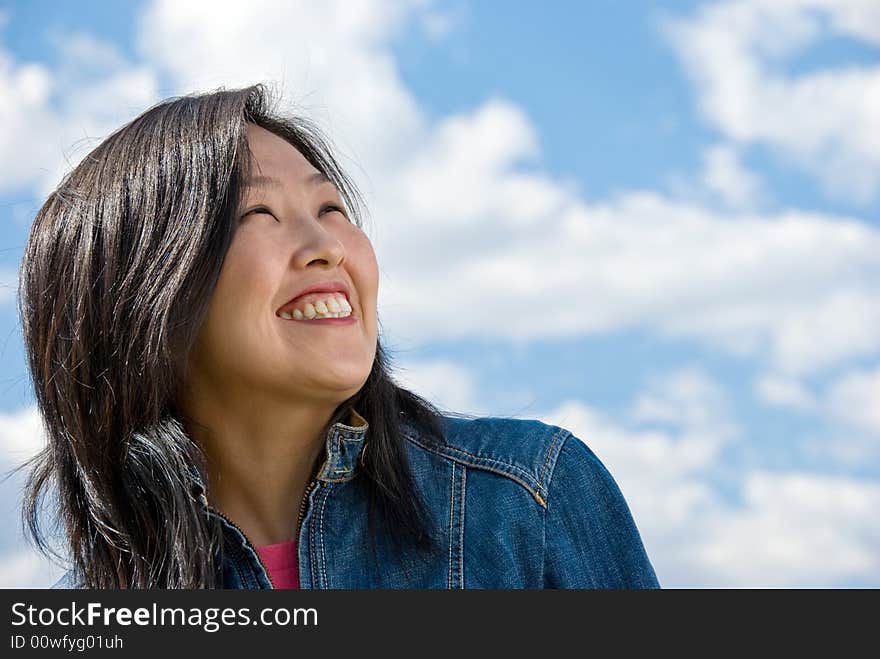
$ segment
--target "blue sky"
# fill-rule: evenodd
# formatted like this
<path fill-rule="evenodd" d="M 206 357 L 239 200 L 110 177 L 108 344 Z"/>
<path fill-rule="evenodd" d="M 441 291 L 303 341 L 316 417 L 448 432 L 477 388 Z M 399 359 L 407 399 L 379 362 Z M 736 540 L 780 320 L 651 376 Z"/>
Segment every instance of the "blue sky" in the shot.
<path fill-rule="evenodd" d="M 110 130 L 165 96 L 219 86 L 279 79 L 341 146 L 372 206 L 372 237 L 382 270 L 380 316 L 406 384 L 449 407 L 480 414 L 521 416 L 566 426 L 592 447 L 622 485 L 663 586 L 877 586 L 880 578 L 880 389 L 880 118 L 880 13 L 871 1 L 724 2 L 542 3 L 439 2 L 277 3 L 266 0 L 246 9 L 230 4 L 208 12 L 200 4 L 96 2 L 78 6 L 46 2 L 3 3 L 0 50 L 0 91 L 9 107 L 0 138 L 0 279 L 0 335 L 4 367 L 0 377 L 0 437 L 18 451 L 39 445 L 14 302 L 16 271 L 32 215 L 65 169 Z M 56 572 L 33 557 L 10 521 L 0 544 L 0 583 L 46 583 Z M 14 520 L 14 497 L 6 496 L 2 520 Z M 11 495 L 17 482 L 0 485 Z"/>

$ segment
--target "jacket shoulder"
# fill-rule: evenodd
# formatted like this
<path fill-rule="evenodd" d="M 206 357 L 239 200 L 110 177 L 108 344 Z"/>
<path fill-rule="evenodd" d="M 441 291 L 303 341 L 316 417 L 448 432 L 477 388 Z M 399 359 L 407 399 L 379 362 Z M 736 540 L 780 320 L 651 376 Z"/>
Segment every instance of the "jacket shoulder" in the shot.
<path fill-rule="evenodd" d="M 443 415 L 444 436 L 440 438 L 427 438 L 410 425 L 404 423 L 404 436 L 412 443 L 421 448 L 470 467 L 496 473 L 515 481 L 528 490 L 542 506 L 546 507 L 549 482 L 558 456 L 564 441 L 572 434 L 567 429 L 547 424 L 537 420 L 500 417 L 480 417 L 472 418 Z"/>
<path fill-rule="evenodd" d="M 560 451 L 549 492 L 547 513 L 545 521 L 545 545 L 544 564 L 545 588 L 660 588 L 659 582 L 626 499 L 609 470 L 585 442 L 571 434 Z"/>

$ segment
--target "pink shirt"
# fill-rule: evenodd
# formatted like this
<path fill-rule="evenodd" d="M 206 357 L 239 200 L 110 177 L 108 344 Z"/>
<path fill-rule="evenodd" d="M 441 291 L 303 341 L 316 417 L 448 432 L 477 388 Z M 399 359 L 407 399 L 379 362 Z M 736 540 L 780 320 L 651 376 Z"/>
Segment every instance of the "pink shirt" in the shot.
<path fill-rule="evenodd" d="M 259 546 L 255 548 L 269 575 L 273 584 L 276 589 L 299 589 L 297 545 L 296 539 L 279 543 Z"/>

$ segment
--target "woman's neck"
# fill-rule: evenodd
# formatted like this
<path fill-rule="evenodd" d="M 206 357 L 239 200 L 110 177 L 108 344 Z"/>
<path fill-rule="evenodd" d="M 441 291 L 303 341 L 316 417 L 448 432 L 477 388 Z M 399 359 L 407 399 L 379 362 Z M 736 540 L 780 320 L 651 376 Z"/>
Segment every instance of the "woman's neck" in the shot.
<path fill-rule="evenodd" d="M 240 395 L 220 405 L 204 400 L 189 400 L 188 416 L 197 419 L 211 419 L 211 424 L 198 423 L 186 428 L 204 451 L 208 467 L 207 493 L 209 504 L 236 523 L 254 545 L 273 544 L 291 539 L 294 535 L 301 500 L 308 485 L 316 475 L 324 457 L 327 423 L 335 408 L 320 411 L 313 407 L 300 407 L 287 405 L 256 409 L 256 400 L 247 408 Z"/>

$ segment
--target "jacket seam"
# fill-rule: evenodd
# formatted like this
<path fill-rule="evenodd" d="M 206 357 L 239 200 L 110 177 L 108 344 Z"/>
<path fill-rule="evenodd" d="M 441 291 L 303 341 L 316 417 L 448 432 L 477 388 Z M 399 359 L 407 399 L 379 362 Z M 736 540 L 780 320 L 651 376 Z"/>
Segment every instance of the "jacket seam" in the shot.
<path fill-rule="evenodd" d="M 450 537 L 447 573 L 447 590 L 453 587 L 452 583 L 453 577 L 453 558 L 454 544 L 452 540 L 454 530 L 455 508 L 455 485 L 456 465 L 453 461 L 450 487 L 449 518 L 449 533 Z"/>
<path fill-rule="evenodd" d="M 459 552 L 460 569 L 459 584 L 460 589 L 465 589 L 465 567 L 464 544 L 464 531 L 466 507 L 465 508 L 466 492 L 467 467 L 462 465 L 462 472 L 460 504 Z"/>
<path fill-rule="evenodd" d="M 547 542 L 547 524 L 550 511 L 549 512 L 550 499 L 549 492 L 553 477 L 555 474 L 555 470 L 558 464 L 558 458 L 564 448 L 566 441 L 573 437 L 570 431 L 559 444 L 559 449 L 555 452 L 555 456 L 548 479 L 547 486 L 547 507 L 544 512 L 543 534 L 544 536 L 542 562 L 542 580 L 546 585 L 546 574 Z"/>
<path fill-rule="evenodd" d="M 548 506 L 542 510 L 542 550 L 541 573 L 541 588 L 547 588 L 547 583 L 546 573 L 547 565 L 547 520 L 549 513 L 549 491 L 548 494 Z"/>
<path fill-rule="evenodd" d="M 533 476 L 521 468 L 502 461 L 473 455 L 463 450 L 448 446 L 444 447 L 450 451 L 457 451 L 477 460 L 484 460 L 504 465 L 521 472 L 532 482 L 528 482 L 523 478 L 504 470 L 487 465 L 478 463 L 473 463 L 459 456 L 454 455 L 450 455 L 445 452 L 429 446 L 418 440 L 404 433 L 404 437 L 415 444 L 430 452 L 440 456 L 454 461 L 466 466 L 499 474 L 508 478 L 516 482 L 526 489 L 534 499 L 535 493 L 535 488 L 543 491 L 543 487 L 535 480 Z"/>
<path fill-rule="evenodd" d="M 330 588 L 328 581 L 326 569 L 326 564 L 325 545 L 323 529 L 326 505 L 330 495 L 329 488 L 325 488 L 324 496 L 321 502 L 320 513 L 320 521 L 318 534 L 321 540 L 320 544 L 321 558 L 321 571 L 323 582 L 321 587 L 325 589 Z"/>
<path fill-rule="evenodd" d="M 446 444 L 442 449 L 430 446 L 405 432 L 402 433 L 406 439 L 430 452 L 455 461 L 466 466 L 481 469 L 506 476 L 527 489 L 532 495 L 538 499 L 539 505 L 546 508 L 547 504 L 546 499 L 549 495 L 549 484 L 556 459 L 566 438 L 572 433 L 565 428 L 560 427 L 555 433 L 548 446 L 541 469 L 537 477 L 520 466 L 493 458 L 473 454 L 463 449 Z M 493 463 L 504 466 L 523 475 L 522 477 L 499 468 L 495 468 L 482 462 Z M 462 453 L 473 461 L 465 459 L 454 453 Z M 544 478 L 549 466 L 550 470 L 546 485 Z"/>
<path fill-rule="evenodd" d="M 552 456 L 554 468 L 555 466 L 555 456 L 557 456 L 561 450 L 562 445 L 566 436 L 571 434 L 566 428 L 560 428 L 555 434 L 551 441 L 546 454 L 544 462 L 539 475 L 539 485 L 543 486 L 544 476 Z M 560 442 L 560 449 L 554 453 L 554 448 L 557 442 Z M 545 490 L 547 493 L 547 497 L 549 498 L 549 478 Z M 561 436 L 563 438 L 561 442 L 560 441 Z"/>

